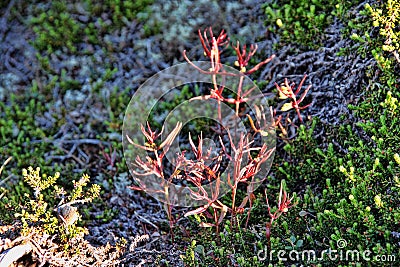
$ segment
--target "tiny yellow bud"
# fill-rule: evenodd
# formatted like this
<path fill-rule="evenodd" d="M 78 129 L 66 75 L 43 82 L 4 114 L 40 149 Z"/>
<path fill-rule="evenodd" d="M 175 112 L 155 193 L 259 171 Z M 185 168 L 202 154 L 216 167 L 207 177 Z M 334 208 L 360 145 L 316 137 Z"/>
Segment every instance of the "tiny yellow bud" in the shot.
<path fill-rule="evenodd" d="M 340 172 L 345 173 L 346 173 L 346 171 L 345 167 L 341 166 L 339 168 Z"/>
<path fill-rule="evenodd" d="M 283 25 L 283 23 L 281 19 L 277 19 L 276 22 L 276 23 L 278 27 L 282 27 Z"/>
<path fill-rule="evenodd" d="M 357 39 L 359 38 L 358 34 L 354 33 L 351 35 L 351 39 L 354 39 L 352 40 Z"/>
<path fill-rule="evenodd" d="M 374 198 L 375 203 L 378 208 L 380 208 L 384 206 L 384 205 L 383 201 L 382 201 L 380 196 L 378 195 L 377 194 Z"/>
<path fill-rule="evenodd" d="M 394 48 L 392 47 L 394 46 L 386 45 L 382 45 L 382 50 L 391 52 Z"/>
<path fill-rule="evenodd" d="M 351 201 L 354 200 L 354 196 L 351 194 L 350 193 L 349 198 Z"/>
<path fill-rule="evenodd" d="M 396 184 L 397 187 L 400 187 L 400 178 L 399 180 L 398 176 L 394 176 L 393 179 Z"/>
<path fill-rule="evenodd" d="M 246 72 L 246 67 L 242 67 L 240 71 L 240 72 L 244 72 L 242 73 Z"/>
<path fill-rule="evenodd" d="M 239 62 L 236 60 L 234 63 L 235 66 L 239 67 Z"/>
<path fill-rule="evenodd" d="M 367 206 L 366 209 L 367 212 L 370 212 L 371 210 L 370 206 Z"/>
<path fill-rule="evenodd" d="M 400 155 L 397 153 L 394 154 L 394 159 L 399 166 L 400 164 Z"/>
<path fill-rule="evenodd" d="M 263 136 L 268 136 L 268 132 L 263 130 L 260 130 L 260 134 Z"/>

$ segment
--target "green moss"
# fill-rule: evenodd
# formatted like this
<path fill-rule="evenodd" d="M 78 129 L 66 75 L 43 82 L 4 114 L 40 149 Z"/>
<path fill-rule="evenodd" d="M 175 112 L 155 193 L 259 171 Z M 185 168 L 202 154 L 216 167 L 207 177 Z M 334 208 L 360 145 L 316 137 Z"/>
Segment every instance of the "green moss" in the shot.
<path fill-rule="evenodd" d="M 279 33 L 282 43 L 287 43 L 305 46 L 315 48 L 321 46 L 324 40 L 324 30 L 332 23 L 335 16 L 340 18 L 343 17 L 352 2 L 358 2 L 356 1 L 334 1 L 328 0 L 298 1 L 286 0 L 284 1 L 273 1 L 264 5 L 263 8 L 265 9 L 266 19 L 265 23 L 271 31 Z"/>
<path fill-rule="evenodd" d="M 38 95 L 35 97 L 29 98 L 22 96 L 17 96 L 12 93 L 5 102 L 0 103 L 0 114 L 2 114 L 0 121 L 0 133 L 1 137 L 0 146 L 1 147 L 0 156 L 5 159 L 9 156 L 13 156 L 18 166 L 20 167 L 32 164 L 37 164 L 43 166 L 47 165 L 46 164 L 42 153 L 48 149 L 49 144 L 45 142 L 34 142 L 38 139 L 40 140 L 52 135 L 40 127 L 36 119 L 36 115 L 41 114 L 45 109 L 44 99 Z M 35 87 L 33 87 L 33 95 L 35 95 Z"/>
<path fill-rule="evenodd" d="M 144 23 L 146 29 L 146 33 L 157 32 L 157 25 L 146 25 L 146 21 L 150 14 L 149 5 L 153 4 L 153 0 L 130 1 L 110 0 L 97 1 L 87 0 L 80 4 L 81 9 L 85 12 L 85 16 L 78 12 L 76 6 L 78 3 L 57 0 L 48 5 L 44 5 L 35 11 L 29 22 L 33 30 L 36 34 L 36 38 L 33 42 L 34 47 L 41 51 L 45 51 L 49 54 L 65 47 L 72 53 L 78 52 L 78 45 L 82 43 L 89 43 L 95 45 L 101 44 L 106 45 L 102 37 L 105 33 L 111 33 L 115 30 L 136 21 Z M 100 17 L 103 13 L 110 17 L 110 22 L 105 21 Z M 87 18 L 79 21 L 80 15 Z"/>
<path fill-rule="evenodd" d="M 38 50 L 46 50 L 49 54 L 60 48 L 65 46 L 72 52 L 76 52 L 76 46 L 73 45 L 82 41 L 81 26 L 79 22 L 72 17 L 70 13 L 67 12 L 67 6 L 65 2 L 59 1 L 52 2 L 51 8 L 47 11 L 43 10 L 38 17 L 31 17 L 30 23 L 33 25 L 33 29 L 37 36 L 33 44 Z"/>
<path fill-rule="evenodd" d="M 378 63 L 365 71 L 370 80 L 363 93 L 363 99 L 356 105 L 348 105 L 356 120 L 355 126 L 344 117 L 341 125 L 333 126 L 323 124 L 316 118 L 305 125 L 300 125 L 295 140 L 283 140 L 280 147 L 283 151 L 277 151 L 268 181 L 268 192 L 277 192 L 277 185 L 284 179 L 291 191 L 298 192 L 297 205 L 289 210 L 270 230 L 271 234 L 270 242 L 265 238 L 268 213 L 262 194 L 258 195 L 253 207 L 249 230 L 245 231 L 241 228 L 232 228 L 228 223 L 219 237 L 205 229 L 196 235 L 196 243 L 188 246 L 183 260 L 189 266 L 234 266 L 233 262 L 246 266 L 286 266 L 289 262 L 279 261 L 276 254 L 270 261 L 268 251 L 286 250 L 286 257 L 293 248 L 298 251 L 313 250 L 320 256 L 324 249 L 340 250 L 339 242 L 346 241 L 346 246 L 342 250 L 371 251 L 371 260 L 334 260 L 327 258 L 323 260 L 299 260 L 291 263 L 321 266 L 371 266 L 378 264 L 391 267 L 394 258 L 400 257 L 397 233 L 400 226 L 400 157 L 398 151 L 400 139 L 399 112 L 400 92 L 397 61 L 395 53 L 397 48 L 390 51 L 385 46 L 389 37 L 395 41 L 397 28 L 387 22 L 397 16 L 396 6 L 391 1 L 374 5 L 358 15 L 360 19 L 348 24 L 352 31 L 344 30 L 345 38 L 350 38 L 351 33 L 361 36 L 360 40 L 352 36 L 359 44 L 360 49 L 353 50 L 366 57 L 374 57 Z M 313 23 L 317 23 L 315 33 L 320 42 L 323 28 L 326 22 L 309 20 L 311 11 L 304 7 L 318 3 L 289 2 L 278 5 L 267 4 L 268 12 L 274 24 L 279 17 L 282 23 L 278 31 L 283 40 L 313 46 L 319 43 L 311 42 L 306 32 L 294 33 L 297 21 L 306 30 Z M 261 262 L 253 257 L 262 250 L 267 253 L 266 259 Z M 325 7 L 315 8 L 315 14 L 323 11 L 327 14 L 331 2 L 327 1 Z M 333 15 L 348 19 L 346 15 L 336 7 Z M 386 262 L 378 262 L 376 256 L 391 259 Z M 239 216 L 238 220 L 241 226 L 245 223 L 245 218 Z M 292 24 L 285 25 L 284 19 L 289 17 Z M 380 27 L 379 31 L 372 31 L 370 26 Z M 316 137 L 314 133 L 323 131 L 323 136 Z M 285 32 L 285 27 L 292 27 L 292 32 Z"/>

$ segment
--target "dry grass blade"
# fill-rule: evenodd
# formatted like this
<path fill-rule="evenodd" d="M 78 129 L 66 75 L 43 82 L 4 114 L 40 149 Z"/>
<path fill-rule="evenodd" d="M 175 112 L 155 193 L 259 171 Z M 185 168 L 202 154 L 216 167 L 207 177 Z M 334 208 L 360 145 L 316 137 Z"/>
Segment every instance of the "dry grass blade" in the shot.
<path fill-rule="evenodd" d="M 0 176 L 4 168 L 12 159 L 12 157 L 8 157 L 10 158 L 7 158 L 5 162 L 4 162 L 0 168 Z"/>
<path fill-rule="evenodd" d="M 6 159 L 6 160 L 2 165 L 0 168 L 0 177 L 1 175 L 1 174 L 4 168 L 12 159 L 11 155 L 10 157 Z M 9 177 L 5 179 L 0 181 L 0 185 L 4 183 Z M 0 197 L 1 199 L 2 194 Z"/>

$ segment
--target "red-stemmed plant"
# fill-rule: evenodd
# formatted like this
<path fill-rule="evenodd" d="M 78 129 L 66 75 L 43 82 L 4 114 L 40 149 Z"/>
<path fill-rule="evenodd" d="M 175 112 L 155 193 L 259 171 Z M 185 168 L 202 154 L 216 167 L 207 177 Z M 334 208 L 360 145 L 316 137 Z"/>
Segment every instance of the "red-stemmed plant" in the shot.
<path fill-rule="evenodd" d="M 154 153 L 151 158 L 148 154 L 144 159 L 136 157 L 136 165 L 142 171 L 133 171 L 136 176 L 157 175 L 164 190 L 157 192 L 165 195 L 168 216 L 172 234 L 172 225 L 174 221 L 172 214 L 172 205 L 169 201 L 168 183 L 178 176 L 192 184 L 189 188 L 192 199 L 204 203 L 201 207 L 189 211 L 184 215 L 208 214 L 211 209 L 213 222 L 202 222 L 199 226 L 208 227 L 215 227 L 218 233 L 219 226 L 229 212 L 233 222 L 236 218 L 236 214 L 244 211 L 245 207 L 249 204 L 246 227 L 248 223 L 253 202 L 255 197 L 254 192 L 255 178 L 261 167 L 271 156 L 275 149 L 268 149 L 267 144 L 255 145 L 253 140 L 256 135 L 267 136 L 271 126 L 266 120 L 265 112 L 270 112 L 274 119 L 276 115 L 276 110 L 264 111 L 261 107 L 255 106 L 256 125 L 249 114 L 240 114 L 239 109 L 240 105 L 247 102 L 250 94 L 256 87 L 244 90 L 243 86 L 245 75 L 253 74 L 266 64 L 272 61 L 275 56 L 273 55 L 252 67 L 248 66 L 257 49 L 257 45 L 251 45 L 249 49 L 244 46 L 240 46 L 239 42 L 232 46 L 237 58 L 234 64 L 239 68 L 239 74 L 226 71 L 221 61 L 221 54 L 223 49 L 230 45 L 228 35 L 223 31 L 215 37 L 211 28 L 197 32 L 204 51 L 204 55 L 210 60 L 210 68 L 205 70 L 198 67 L 188 58 L 185 50 L 182 55 L 190 65 L 203 74 L 210 75 L 212 79 L 212 87 L 209 94 L 192 98 L 191 101 L 213 99 L 218 101 L 218 118 L 222 123 L 221 104 L 224 103 L 234 105 L 236 118 L 246 117 L 253 131 L 246 134 L 241 134 L 239 138 L 234 140 L 228 130 L 229 140 L 229 146 L 232 150 L 232 154 L 227 153 L 227 145 L 220 139 L 221 149 L 217 152 L 218 156 L 213 157 L 211 149 L 204 151 L 202 135 L 198 139 L 197 146 L 189 135 L 189 142 L 195 159 L 189 159 L 185 157 L 186 150 L 177 154 L 173 174 L 165 178 L 164 171 L 163 158 L 182 127 L 181 123 L 177 124 L 175 128 L 160 145 L 156 145 L 156 140 L 162 134 L 152 131 L 148 123 L 147 130 L 141 125 L 142 132 L 147 141 L 145 145 L 136 144 L 127 136 L 129 142 L 142 149 Z M 288 99 L 292 101 L 283 105 L 280 111 L 284 112 L 294 108 L 301 123 L 303 121 L 300 112 L 311 104 L 300 107 L 311 86 L 307 87 L 299 98 L 299 96 L 306 74 L 295 91 L 293 91 L 295 85 L 286 80 L 282 86 L 276 85 L 279 92 L 280 99 Z M 223 157 L 228 159 L 233 165 L 233 172 L 227 175 L 227 182 L 232 194 L 232 203 L 230 208 L 219 200 L 220 194 L 221 176 L 220 169 Z M 272 213 L 266 196 L 268 211 L 271 220 L 267 225 L 267 239 L 273 222 L 294 205 L 281 184 L 277 211 Z M 223 79 L 219 85 L 216 76 L 238 76 L 237 94 L 233 97 L 224 96 L 225 85 Z M 239 184 L 245 184 L 247 189 L 246 195 L 239 206 L 235 205 Z M 285 136 L 286 131 L 282 123 L 282 113 L 272 123 L 272 127 L 280 129 Z M 138 187 L 133 185 L 132 189 L 146 190 L 145 185 Z M 208 166 L 206 162 L 214 162 L 213 166 Z M 204 189 L 207 182 L 210 190 Z M 287 116 L 286 121 L 291 121 Z"/>

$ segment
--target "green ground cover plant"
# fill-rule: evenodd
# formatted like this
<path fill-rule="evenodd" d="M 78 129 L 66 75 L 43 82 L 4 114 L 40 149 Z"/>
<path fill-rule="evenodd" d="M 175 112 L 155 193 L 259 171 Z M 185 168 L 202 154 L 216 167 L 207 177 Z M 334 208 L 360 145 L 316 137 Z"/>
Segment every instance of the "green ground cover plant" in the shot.
<path fill-rule="evenodd" d="M 264 4 L 265 13 L 267 18 L 265 23 L 269 26 L 269 30 L 279 33 L 282 42 L 287 43 L 293 43 L 300 44 L 306 47 L 311 47 L 315 48 L 322 45 L 324 38 L 324 32 L 328 25 L 332 23 L 335 16 L 340 17 L 344 16 L 345 12 L 352 3 L 351 1 L 326 1 L 315 0 L 311 1 L 274 1 Z"/>

